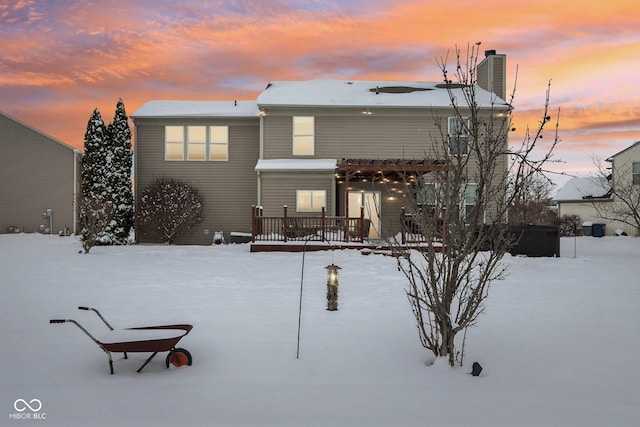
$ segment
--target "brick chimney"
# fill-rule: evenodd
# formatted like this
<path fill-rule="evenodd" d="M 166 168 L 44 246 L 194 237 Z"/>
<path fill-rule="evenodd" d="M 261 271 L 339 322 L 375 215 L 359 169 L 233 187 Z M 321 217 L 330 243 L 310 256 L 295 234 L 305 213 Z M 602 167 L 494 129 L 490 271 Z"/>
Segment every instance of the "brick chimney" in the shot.
<path fill-rule="evenodd" d="M 485 53 L 485 58 L 477 65 L 477 82 L 480 87 L 490 92 L 494 93 L 501 99 L 506 101 L 506 54 L 497 54 L 495 50 L 487 50 Z"/>

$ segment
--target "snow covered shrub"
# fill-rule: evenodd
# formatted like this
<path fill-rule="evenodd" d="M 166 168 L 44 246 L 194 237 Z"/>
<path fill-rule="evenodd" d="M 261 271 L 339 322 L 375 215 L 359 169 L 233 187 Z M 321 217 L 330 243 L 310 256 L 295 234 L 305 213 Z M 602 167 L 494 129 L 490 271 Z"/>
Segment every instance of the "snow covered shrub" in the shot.
<path fill-rule="evenodd" d="M 572 237 L 577 235 L 583 231 L 581 227 L 582 221 L 580 217 L 576 215 L 563 215 L 560 219 L 559 223 L 560 235 L 562 237 Z"/>
<path fill-rule="evenodd" d="M 164 242 L 171 244 L 180 236 L 186 233 L 196 225 L 202 222 L 203 210 L 203 204 L 202 199 L 198 191 L 187 183 L 173 179 L 158 178 L 155 182 L 144 189 L 141 199 L 137 220 L 144 231 L 159 238 Z"/>

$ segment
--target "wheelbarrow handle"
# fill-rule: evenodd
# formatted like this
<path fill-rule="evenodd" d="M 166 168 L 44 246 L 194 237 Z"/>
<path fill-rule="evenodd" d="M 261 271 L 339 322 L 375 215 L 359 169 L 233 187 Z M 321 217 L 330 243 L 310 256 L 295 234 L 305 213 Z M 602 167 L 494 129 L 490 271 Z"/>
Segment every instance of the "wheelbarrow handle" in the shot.
<path fill-rule="evenodd" d="M 105 324 L 110 330 L 114 330 L 114 329 L 111 325 L 101 314 L 97 309 L 90 307 L 83 306 L 79 306 L 78 309 L 88 311 L 93 311 Z"/>

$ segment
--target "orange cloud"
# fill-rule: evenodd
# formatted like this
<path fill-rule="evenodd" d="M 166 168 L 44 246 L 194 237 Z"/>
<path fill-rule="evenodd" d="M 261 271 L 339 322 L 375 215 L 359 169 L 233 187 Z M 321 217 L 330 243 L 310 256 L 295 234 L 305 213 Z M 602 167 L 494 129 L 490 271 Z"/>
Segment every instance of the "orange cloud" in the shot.
<path fill-rule="evenodd" d="M 282 0 L 275 2 L 180 2 L 180 6 L 164 1 L 132 0 L 125 3 L 116 0 L 88 1 L 78 2 L 11 2 L 0 5 L 2 56 L 0 63 L 0 109 L 80 149 L 87 121 L 94 107 L 99 107 L 105 120 L 110 120 L 118 97 L 123 97 L 129 114 L 151 99 L 254 99 L 270 80 L 333 78 L 407 80 L 441 80 L 436 60 L 455 48 L 482 41 L 482 49 L 493 49 L 507 54 L 509 89 L 518 67 L 515 120 L 519 130 L 536 124 L 548 81 L 552 79 L 551 104 L 562 109 L 560 134 L 563 141 L 557 151 L 576 156 L 590 149 L 610 155 L 639 138 L 639 87 L 640 15 L 635 1 L 613 0 L 606 2 L 527 0 L 518 2 L 461 0 L 454 2 L 439 0 L 363 0 L 305 2 Z"/>

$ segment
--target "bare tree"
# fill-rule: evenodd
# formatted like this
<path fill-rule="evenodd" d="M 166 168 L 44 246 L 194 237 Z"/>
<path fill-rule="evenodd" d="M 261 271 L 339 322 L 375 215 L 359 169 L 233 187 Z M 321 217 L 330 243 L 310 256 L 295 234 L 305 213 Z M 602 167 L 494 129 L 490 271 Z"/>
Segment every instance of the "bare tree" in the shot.
<path fill-rule="evenodd" d="M 158 237 L 164 242 L 171 244 L 180 236 L 184 234 L 202 221 L 203 211 L 203 205 L 202 198 L 197 190 L 185 182 L 173 179 L 157 179 L 154 183 L 145 188 L 142 195 L 138 214 L 138 218 L 142 230 Z"/>
<path fill-rule="evenodd" d="M 416 321 L 421 343 L 437 357 L 445 357 L 452 366 L 458 361 L 462 363 L 464 344 L 455 342 L 459 333 L 474 325 L 483 311 L 491 282 L 505 276 L 506 268 L 501 261 L 512 240 L 507 228 L 508 208 L 520 197 L 531 177 L 544 171 L 544 165 L 551 160 L 551 154 L 557 143 L 557 119 L 553 141 L 538 155 L 540 142 L 544 129 L 552 120 L 549 114 L 549 83 L 541 120 L 532 132 L 527 128 L 522 143 L 509 148 L 508 135 L 513 128 L 512 110 L 515 88 L 507 102 L 493 96 L 490 108 L 479 104 L 476 72 L 480 43 L 468 47 L 464 58 L 460 48 L 455 50 L 455 81 L 451 81 L 446 57 L 438 61 L 454 112 L 452 118 L 433 117 L 440 134 L 432 136 L 434 158 L 447 160 L 444 170 L 425 174 L 417 180 L 415 202 L 407 208 L 426 243 L 414 249 L 406 250 L 398 246 L 398 266 L 408 280 L 406 293 Z M 508 188 L 508 175 L 512 176 L 510 192 Z"/>
<path fill-rule="evenodd" d="M 636 235 L 640 235 L 640 170 L 633 170 L 634 167 L 640 169 L 640 162 L 631 162 L 615 165 L 611 168 L 606 167 L 600 160 L 594 159 L 595 164 L 598 168 L 598 173 L 596 179 L 602 182 L 604 187 L 610 186 L 610 195 L 612 199 L 612 203 L 600 203 L 594 202 L 593 206 L 600 217 L 607 220 L 617 221 L 630 226 L 635 230 Z"/>
<path fill-rule="evenodd" d="M 551 204 L 552 192 L 554 185 L 546 175 L 540 173 L 532 175 L 522 183 L 522 188 L 518 197 L 513 200 L 513 204 L 509 208 L 509 222 L 512 224 L 555 224 L 557 221 L 557 216 L 548 208 Z M 510 184 L 515 181 L 510 178 Z M 511 185 L 510 186 L 509 191 L 511 191 Z"/>

